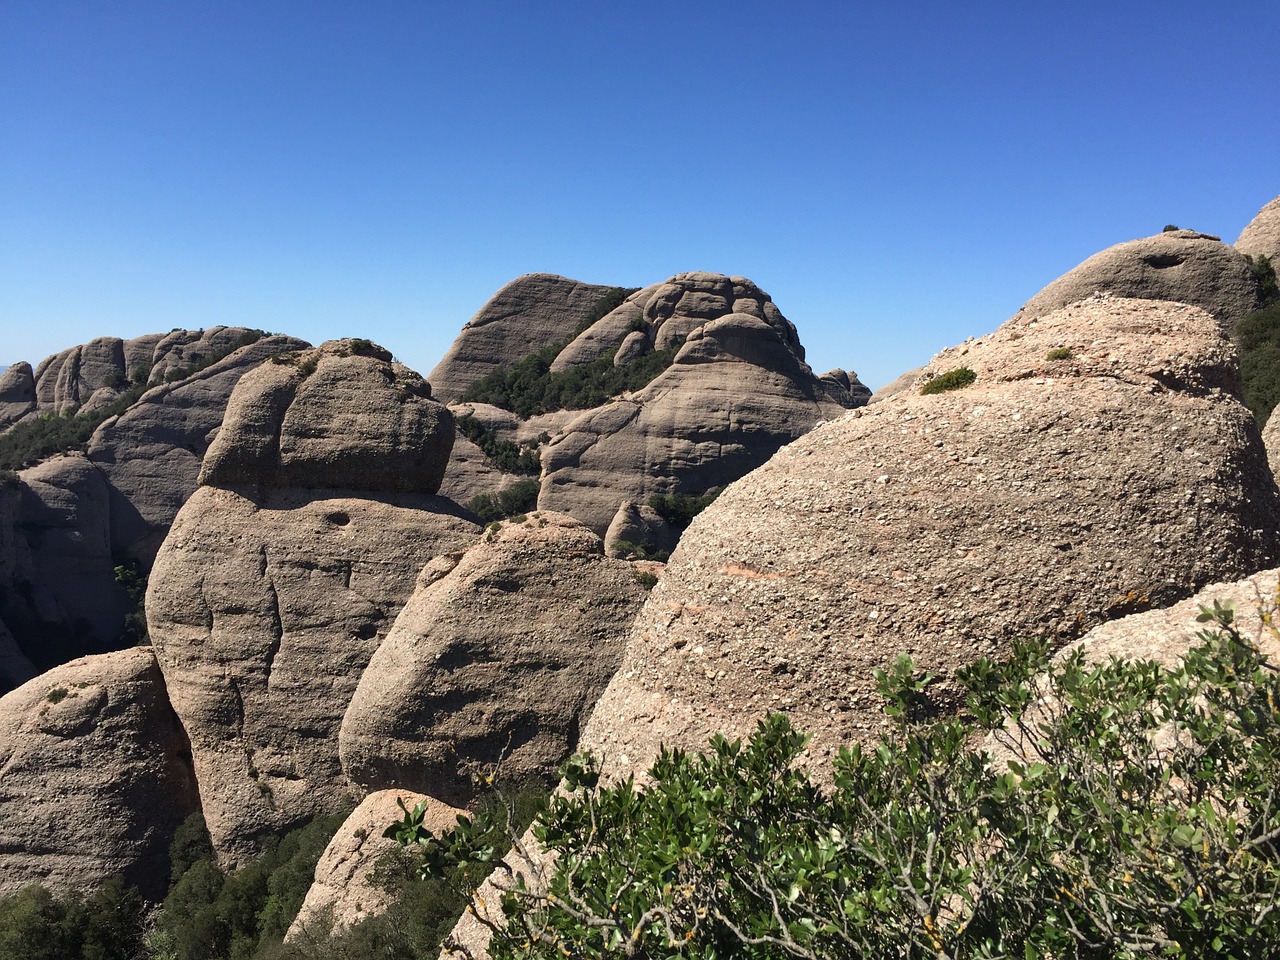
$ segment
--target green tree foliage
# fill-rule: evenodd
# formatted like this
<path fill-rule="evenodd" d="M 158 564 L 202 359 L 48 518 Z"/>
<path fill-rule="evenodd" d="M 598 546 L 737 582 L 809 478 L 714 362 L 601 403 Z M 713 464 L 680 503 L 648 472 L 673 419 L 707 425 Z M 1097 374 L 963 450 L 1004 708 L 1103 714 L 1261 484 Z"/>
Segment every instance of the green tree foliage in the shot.
<path fill-rule="evenodd" d="M 946 372 L 926 382 L 920 389 L 921 395 L 929 395 L 961 389 L 975 382 L 977 374 L 971 368 L 961 367 Z"/>
<path fill-rule="evenodd" d="M 1243 319 L 1235 331 L 1240 357 L 1243 398 L 1260 426 L 1265 424 L 1275 406 L 1280 402 L 1280 302 L 1275 302 Z"/>
<path fill-rule="evenodd" d="M 115 566 L 114 573 L 116 581 L 121 584 L 134 605 L 134 609 L 125 616 L 123 627 L 119 641 L 120 647 L 148 644 L 149 638 L 145 610 L 145 595 L 149 578 L 136 561 L 127 563 Z"/>
<path fill-rule="evenodd" d="M 536 508 L 538 494 L 540 487 L 538 480 L 530 478 L 507 485 L 494 494 L 480 494 L 470 499 L 465 506 L 485 523 L 490 523 L 524 514 Z"/>
<path fill-rule="evenodd" d="M 537 440 L 518 445 L 512 441 L 500 439 L 494 432 L 473 416 L 468 415 L 456 418 L 456 426 L 463 436 L 475 443 L 503 472 L 524 475 L 539 475 L 541 467 L 539 447 L 550 439 L 549 434 L 542 434 Z"/>
<path fill-rule="evenodd" d="M 1044 643 L 1019 644 L 1010 662 L 981 661 L 958 677 L 968 688 L 968 717 L 935 717 L 928 699 L 929 683 L 905 656 L 877 676 L 893 731 L 880 745 L 843 748 L 834 764 L 834 787 L 822 790 L 798 765 L 807 739 L 779 714 L 764 720 L 747 743 L 716 737 L 705 755 L 663 749 L 645 781 L 602 785 L 594 759 L 579 754 L 566 766 L 564 786 L 533 827 L 537 842 L 556 857 L 548 868 L 528 860 L 507 878 L 490 950 L 493 958 L 817 958 L 1255 957 L 1280 937 L 1280 677 L 1234 625 L 1231 610 L 1216 606 L 1201 618 L 1211 624 L 1180 667 L 1114 660 L 1092 665 L 1079 652 L 1050 665 Z M 452 878 L 475 906 L 475 880 L 498 861 L 492 822 L 477 818 L 438 838 L 412 812 L 388 832 L 422 851 L 424 875 Z M 1002 760 L 974 745 L 975 727 L 1002 751 Z"/>
<path fill-rule="evenodd" d="M 1255 256 L 1246 254 L 1246 259 L 1258 283 L 1260 300 L 1264 306 L 1280 300 L 1280 287 L 1275 270 L 1270 258 L 1262 254 Z"/>
<path fill-rule="evenodd" d="M 682 533 L 691 523 L 694 517 L 713 502 L 719 496 L 720 490 L 715 489 L 698 496 L 689 495 L 684 493 L 656 494 L 649 498 L 648 505 L 662 516 L 676 533 Z"/>
<path fill-rule="evenodd" d="M 134 890 L 118 879 L 110 879 L 87 896 L 74 892 L 59 900 L 46 889 L 37 885 L 28 886 L 14 895 L 0 899 L 0 957 L 29 960 L 132 960 L 143 955 L 143 938 L 145 923 L 145 904 Z"/>

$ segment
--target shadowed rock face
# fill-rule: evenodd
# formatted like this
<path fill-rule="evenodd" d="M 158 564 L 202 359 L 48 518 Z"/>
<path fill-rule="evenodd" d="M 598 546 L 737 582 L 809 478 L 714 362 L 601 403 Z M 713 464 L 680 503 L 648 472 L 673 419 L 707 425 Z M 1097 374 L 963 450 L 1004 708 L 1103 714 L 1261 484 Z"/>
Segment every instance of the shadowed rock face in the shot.
<path fill-rule="evenodd" d="M 783 709 L 814 736 L 810 759 L 822 768 L 839 742 L 876 736 L 880 717 L 871 671 L 905 651 L 941 680 L 932 690 L 944 705 L 952 695 L 950 672 L 982 654 L 999 654 L 1014 637 L 1039 634 L 1067 642 L 1103 620 L 1185 598 L 1204 584 L 1260 570 L 1277 556 L 1280 504 L 1252 418 L 1233 395 L 1234 353 L 1213 316 L 1184 304 L 1105 298 L 1083 302 L 1035 319 L 1014 318 L 992 335 L 940 354 L 920 379 L 967 365 L 978 379 L 964 390 L 923 397 L 915 387 L 813 430 L 724 492 L 691 526 L 634 625 L 623 661 L 584 731 L 583 746 L 612 759 L 616 770 L 644 769 L 660 742 L 694 748 L 716 731 L 745 736 L 765 710 Z M 1047 360 L 1054 348 L 1069 349 L 1070 359 Z"/>
<path fill-rule="evenodd" d="M 696 328 L 684 343 L 671 366 L 645 388 L 578 417 L 544 448 L 539 509 L 569 513 L 603 536 L 623 500 L 644 503 L 655 493 L 699 494 L 734 481 L 767 460 L 779 447 L 803 434 L 820 421 L 845 415 L 845 407 L 831 400 L 828 392 L 771 323 L 747 314 L 731 314 Z"/>
<path fill-rule="evenodd" d="M 338 762 L 338 727 L 362 672 L 411 593 L 418 572 L 433 556 L 460 550 L 474 542 L 479 527 L 452 502 L 433 495 L 453 437 L 453 417 L 429 397 L 425 382 L 374 346 L 339 340 L 260 367 L 237 384 L 222 429 L 205 460 L 201 487 L 182 508 L 155 562 L 147 597 L 148 624 L 175 708 L 189 734 L 208 827 L 219 855 L 229 864 L 254 852 L 264 837 L 311 815 L 338 810 L 349 787 Z"/>
<path fill-rule="evenodd" d="M 341 727 L 341 757 L 346 773 L 369 790 L 394 785 L 419 790 L 460 806 L 475 799 L 469 768 L 502 761 L 502 776 L 516 783 L 529 777 L 548 778 L 575 747 L 580 726 L 621 658 L 622 640 L 645 595 L 630 564 L 604 557 L 600 539 L 571 517 L 536 512 L 521 522 L 512 521 L 492 530 L 453 565 L 431 564 L 364 674 Z"/>
<path fill-rule="evenodd" d="M 1181 302 L 1199 306 L 1233 329 L 1244 316 L 1258 308 L 1258 285 L 1243 255 L 1216 237 L 1187 230 L 1176 230 L 1114 246 L 1094 255 L 1044 288 L 1023 306 L 1014 319 L 1025 321 L 1044 315 L 1100 292 L 1122 297 Z"/>
<path fill-rule="evenodd" d="M 1254 219 L 1244 229 L 1235 244 L 1236 250 L 1243 254 L 1269 257 L 1274 267 L 1280 267 L 1280 198 L 1276 198 L 1264 206 Z"/>
<path fill-rule="evenodd" d="M 33 371 L 29 363 L 19 362 L 10 366 L 0 378 L 0 432 L 35 411 L 36 407 L 35 384 Z"/>
<path fill-rule="evenodd" d="M 167 702 L 163 680 L 150 649 L 134 648 L 63 664 L 0 698 L 0 896 L 11 895 L 29 883 L 42 883 L 57 895 L 72 889 L 91 891 L 110 877 L 121 877 L 154 901 L 164 897 L 169 871 L 168 849 L 175 829 L 199 805 L 186 740 Z"/>
<path fill-rule="evenodd" d="M 601 299 L 611 291 L 611 287 L 583 283 L 551 274 L 531 274 L 520 277 L 503 287 L 465 326 L 444 357 L 428 376 L 436 397 L 446 403 L 457 400 L 471 384 L 499 367 L 511 365 L 543 348 L 569 339 L 581 324 L 590 319 Z"/>

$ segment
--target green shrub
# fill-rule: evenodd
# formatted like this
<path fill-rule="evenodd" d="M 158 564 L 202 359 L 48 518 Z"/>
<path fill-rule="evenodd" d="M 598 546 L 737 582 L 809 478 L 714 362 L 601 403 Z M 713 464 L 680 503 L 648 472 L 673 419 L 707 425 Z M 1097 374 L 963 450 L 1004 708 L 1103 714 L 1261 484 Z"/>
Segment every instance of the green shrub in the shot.
<path fill-rule="evenodd" d="M 1071 359 L 1073 354 L 1070 348 L 1064 347 L 1059 347 L 1050 350 L 1046 356 L 1046 360 L 1051 361 L 1058 361 Z"/>
<path fill-rule="evenodd" d="M 651 495 L 647 504 L 662 516 L 676 533 L 682 533 L 692 522 L 693 518 L 713 502 L 720 494 L 721 490 L 717 488 L 697 496 L 682 493 L 660 494 Z"/>
<path fill-rule="evenodd" d="M 1280 303 L 1274 303 L 1242 319 L 1237 327 L 1235 336 L 1239 352 L 1243 400 L 1253 413 L 1259 426 L 1265 425 L 1273 409 L 1280 401 Z"/>
<path fill-rule="evenodd" d="M 1280 285 L 1278 285 L 1277 276 L 1271 260 L 1266 255 L 1246 255 L 1246 259 L 1258 283 L 1260 298 L 1263 306 L 1280 300 Z"/>
<path fill-rule="evenodd" d="M 473 416 L 467 415 L 456 418 L 456 426 L 463 435 L 477 445 L 503 472 L 521 475 L 539 475 L 541 468 L 539 447 L 550 440 L 549 434 L 543 433 L 538 439 L 518 445 L 512 441 L 500 439 L 494 432 Z"/>
<path fill-rule="evenodd" d="M 823 790 L 798 765 L 807 741 L 782 715 L 769 716 L 746 743 L 715 737 L 705 755 L 663 749 L 641 787 L 630 779 L 604 787 L 594 760 L 579 754 L 565 766 L 563 787 L 533 827 L 539 845 L 556 856 L 546 868 L 525 863 L 507 877 L 490 952 L 495 959 L 569 957 L 826 958 L 1251 957 L 1280 935 L 1275 895 L 1280 885 L 1280 676 L 1235 628 L 1230 611 L 1217 606 L 1201 618 L 1213 624 L 1179 667 L 1167 668 L 1145 661 L 1089 664 L 1079 652 L 1049 667 L 1045 644 L 1019 644 L 1009 663 L 984 660 L 957 675 L 967 688 L 969 717 L 933 719 L 927 684 L 905 656 L 877 676 L 892 730 L 881 744 L 843 748 L 835 760 L 833 788 Z M 434 837 L 412 814 L 388 833 L 421 850 L 423 875 L 454 878 L 460 893 L 475 903 L 475 885 L 497 858 L 492 821 L 478 817 L 449 834 Z M 974 745 L 974 727 L 986 731 L 1005 750 L 1003 763 Z"/>
<path fill-rule="evenodd" d="M 118 877 L 104 882 L 87 896 L 74 891 L 59 900 L 42 886 L 31 885 L 8 897 L 0 898 L 0 957 L 18 960 L 131 960 L 144 955 L 145 904 L 134 889 L 126 886 Z"/>
<path fill-rule="evenodd" d="M 468 501 L 465 506 L 484 523 L 488 524 L 525 513 L 536 508 L 540 484 L 535 478 L 515 482 L 504 487 L 495 494 L 480 494 Z"/>
<path fill-rule="evenodd" d="M 971 368 L 961 367 L 946 372 L 934 378 L 923 385 L 920 390 L 921 395 L 935 394 L 960 389 L 974 383 L 976 379 L 976 374 Z"/>

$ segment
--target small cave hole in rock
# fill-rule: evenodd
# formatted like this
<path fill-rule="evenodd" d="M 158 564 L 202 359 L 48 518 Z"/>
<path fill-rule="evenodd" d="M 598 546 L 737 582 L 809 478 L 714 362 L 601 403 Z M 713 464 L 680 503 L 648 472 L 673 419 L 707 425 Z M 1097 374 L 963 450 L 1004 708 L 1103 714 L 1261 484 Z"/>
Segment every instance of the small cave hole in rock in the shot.
<path fill-rule="evenodd" d="M 1183 261 L 1182 256 L 1175 254 L 1153 254 L 1143 258 L 1145 263 L 1155 269 L 1164 269 L 1180 265 Z"/>
<path fill-rule="evenodd" d="M 348 525 L 351 521 L 349 514 L 344 511 L 335 511 L 326 515 L 325 518 L 328 522 L 338 526 L 343 526 Z"/>

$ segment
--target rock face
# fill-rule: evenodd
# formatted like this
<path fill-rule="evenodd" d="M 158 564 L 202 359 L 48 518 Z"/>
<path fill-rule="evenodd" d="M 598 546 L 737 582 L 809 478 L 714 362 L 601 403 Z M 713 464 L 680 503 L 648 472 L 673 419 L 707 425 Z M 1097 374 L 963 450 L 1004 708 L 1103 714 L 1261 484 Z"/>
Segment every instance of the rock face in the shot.
<path fill-rule="evenodd" d="M 11 895 L 28 883 L 43 883 L 57 895 L 71 889 L 91 890 L 110 877 L 121 877 L 151 899 L 164 897 L 169 869 L 168 847 L 177 825 L 199 806 L 185 736 L 168 706 L 163 680 L 150 649 L 135 648 L 66 663 L 0 698 L 0 896 Z"/>
<path fill-rule="evenodd" d="M 982 654 L 998 653 L 1016 636 L 1045 635 L 1064 643 L 1105 620 L 1186 597 L 1205 584 L 1268 567 L 1279 549 L 1280 503 L 1252 418 L 1230 391 L 1237 386 L 1234 353 L 1213 316 L 1189 305 L 1103 297 L 1034 318 L 1015 317 L 992 335 L 943 353 L 922 373 L 922 380 L 961 366 L 976 370 L 978 380 L 964 390 L 925 396 L 913 388 L 815 429 L 729 489 L 695 519 L 634 625 L 622 664 L 583 732 L 583 746 L 611 759 L 617 769 L 645 768 L 660 742 L 696 748 L 714 731 L 745 735 L 765 710 L 786 710 L 814 737 L 810 756 L 820 768 L 840 741 L 875 736 L 880 709 L 870 672 L 905 651 L 940 679 L 932 691 L 944 705 L 953 695 L 950 672 Z M 1053 349 L 1071 351 L 1068 359 L 1048 360 Z"/>
<path fill-rule="evenodd" d="M 1240 320 L 1259 306 L 1257 283 L 1243 255 L 1216 237 L 1187 230 L 1175 230 L 1113 246 L 1093 256 L 1044 288 L 1023 306 L 1014 319 L 1026 322 L 1098 293 L 1108 293 L 1114 296 L 1183 302 L 1203 308 L 1233 329 Z"/>
<path fill-rule="evenodd" d="M 404 786 L 462 806 L 475 798 L 468 769 L 502 760 L 502 776 L 516 782 L 532 776 L 547 778 L 576 746 L 579 728 L 621 658 L 623 637 L 646 594 L 629 563 L 604 558 L 600 539 L 571 517 L 537 512 L 491 530 L 450 569 L 450 564 L 432 563 L 364 674 L 341 727 L 341 757 L 346 774 L 364 787 Z"/>
<path fill-rule="evenodd" d="M 638 504 L 625 499 L 620 505 L 607 530 L 604 540 L 606 554 L 611 557 L 626 558 L 636 546 L 642 548 L 650 556 L 656 553 L 669 554 L 676 545 L 677 537 L 667 521 L 654 509 L 646 504 Z"/>
<path fill-rule="evenodd" d="M 204 462 L 203 485 L 181 510 L 155 562 L 147 597 L 148 624 L 175 708 L 190 736 L 207 824 L 219 855 L 228 863 L 254 851 L 261 837 L 311 815 L 338 809 L 348 786 L 338 763 L 337 730 L 360 675 L 413 589 L 416 574 L 433 557 L 472 544 L 479 528 L 450 501 L 431 495 L 453 436 L 452 417 L 427 397 L 423 380 L 358 342 L 338 341 L 259 368 L 238 383 L 223 427 Z"/>
<path fill-rule="evenodd" d="M 1236 250 L 1243 254 L 1268 257 L 1274 266 L 1280 265 L 1280 198 L 1276 198 L 1264 206 L 1258 214 L 1242 232 L 1235 245 Z"/>
<path fill-rule="evenodd" d="M 390 895 L 375 882 L 375 871 L 381 859 L 395 852 L 408 858 L 413 855 L 402 850 L 395 841 L 384 838 L 383 831 L 402 816 L 397 800 L 411 811 L 422 800 L 428 803 L 423 822 L 427 829 L 440 833 L 453 828 L 463 811 L 439 802 L 425 795 L 402 790 L 384 790 L 369 794 L 347 819 L 326 848 L 317 864 L 313 882 L 299 911 L 285 938 L 286 942 L 306 944 L 312 936 L 322 941 L 331 934 L 344 930 L 367 918 L 383 914 L 390 905 Z"/>
<path fill-rule="evenodd" d="M 546 346 L 568 340 L 582 323 L 590 319 L 602 298 L 611 292 L 611 287 L 583 283 L 550 274 L 531 274 L 517 278 L 495 294 L 467 324 L 444 357 L 428 376 L 436 397 L 446 403 L 458 400 L 469 385 L 501 366 L 510 365 Z"/>
<path fill-rule="evenodd" d="M 603 536 L 623 500 L 645 502 L 655 493 L 699 494 L 730 483 L 766 461 L 778 448 L 808 431 L 819 421 L 843 416 L 847 409 L 834 401 L 773 323 L 739 312 L 706 323 L 691 332 L 668 369 L 641 390 L 579 416 L 544 448 L 539 509 L 570 513 Z"/>
<path fill-rule="evenodd" d="M 308 348 L 307 342 L 284 336 L 267 336 L 239 348 L 221 360 L 188 377 L 154 386 L 124 413 L 101 424 L 90 441 L 87 458 L 103 473 L 109 486 L 111 539 L 116 555 L 137 560 L 147 569 L 179 508 L 195 490 L 202 459 L 223 420 L 227 402 L 238 379 L 274 354 Z M 162 355 L 169 361 L 176 360 L 177 346 Z M 173 374 L 178 368 L 172 361 L 164 369 Z"/>
<path fill-rule="evenodd" d="M 1272 474 L 1280 479 L 1280 418 L 1273 415 L 1268 420 L 1262 431 L 1262 436 Z"/>
<path fill-rule="evenodd" d="M 12 365 L 0 377 L 0 432 L 34 412 L 36 408 L 35 384 L 33 371 L 29 363 L 21 362 Z"/>

